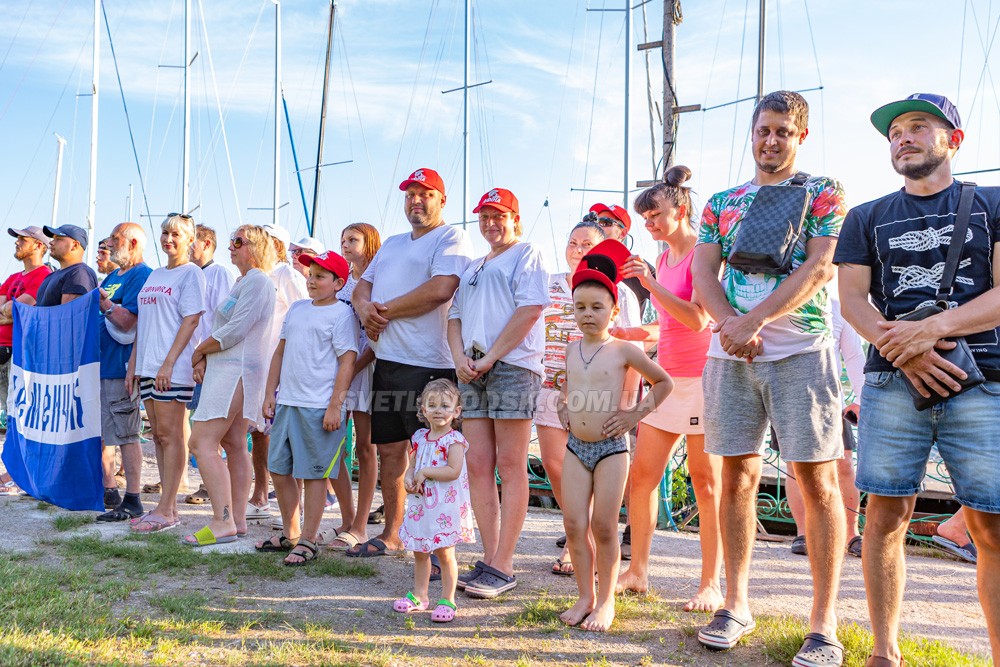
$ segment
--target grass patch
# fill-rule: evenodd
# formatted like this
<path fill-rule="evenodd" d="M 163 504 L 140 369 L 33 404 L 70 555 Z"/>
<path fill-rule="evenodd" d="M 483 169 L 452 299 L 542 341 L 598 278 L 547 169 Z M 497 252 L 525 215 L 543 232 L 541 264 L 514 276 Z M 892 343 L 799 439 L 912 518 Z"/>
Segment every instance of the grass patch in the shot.
<path fill-rule="evenodd" d="M 63 532 L 74 530 L 82 526 L 94 523 L 93 518 L 89 515 L 72 513 L 74 514 L 60 514 L 53 519 L 52 524 L 56 531 Z"/>
<path fill-rule="evenodd" d="M 755 644 L 763 643 L 762 652 L 769 658 L 783 664 L 789 664 L 800 647 L 808 630 L 807 624 L 797 618 L 766 616 L 756 616 L 757 629 L 750 641 Z M 930 667 L 989 667 L 989 659 L 960 652 L 938 641 L 911 637 L 904 634 L 900 641 L 901 651 L 909 664 Z M 873 645 L 872 634 L 857 624 L 840 624 L 838 631 L 838 637 L 845 647 L 844 667 L 863 667 Z"/>
<path fill-rule="evenodd" d="M 678 621 L 678 616 L 672 608 L 655 594 L 637 595 L 628 594 L 615 596 L 615 620 L 611 630 L 611 634 L 630 633 L 651 624 L 661 627 L 668 624 L 675 625 Z M 572 606 L 576 600 L 573 596 L 551 596 L 543 589 L 538 596 L 525 603 L 523 610 L 510 616 L 509 621 L 516 627 L 524 629 L 533 629 L 543 632 L 555 632 L 568 628 L 559 619 L 559 615 Z"/>

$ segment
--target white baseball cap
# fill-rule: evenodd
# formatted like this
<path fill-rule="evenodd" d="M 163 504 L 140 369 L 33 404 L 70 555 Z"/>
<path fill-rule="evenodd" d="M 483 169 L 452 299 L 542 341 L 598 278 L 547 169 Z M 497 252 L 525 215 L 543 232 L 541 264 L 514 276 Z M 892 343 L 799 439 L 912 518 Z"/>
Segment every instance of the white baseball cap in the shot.
<path fill-rule="evenodd" d="M 263 225 L 262 227 L 271 237 L 279 240 L 284 244 L 287 249 L 291 242 L 291 236 L 287 229 L 281 226 L 267 225 Z"/>
<path fill-rule="evenodd" d="M 323 254 L 326 250 L 325 246 L 318 240 L 308 236 L 290 244 L 289 250 L 304 249 L 309 250 L 313 252 L 317 255 Z"/>

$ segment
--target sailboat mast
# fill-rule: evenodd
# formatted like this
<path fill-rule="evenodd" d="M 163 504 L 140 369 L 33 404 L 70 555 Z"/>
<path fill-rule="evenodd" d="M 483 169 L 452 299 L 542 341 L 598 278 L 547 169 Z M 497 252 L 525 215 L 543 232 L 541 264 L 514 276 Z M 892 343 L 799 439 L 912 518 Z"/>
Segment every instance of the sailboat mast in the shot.
<path fill-rule="evenodd" d="M 469 108 L 468 103 L 469 81 L 470 55 L 469 47 L 471 40 L 471 0 L 466 0 L 465 7 L 464 73 L 463 86 L 463 192 L 462 225 L 464 230 L 467 226 L 467 215 L 470 208 L 468 189 L 469 175 L 469 161 L 468 157 L 469 147 Z"/>
<path fill-rule="evenodd" d="M 101 0 L 95 0 L 94 7 L 94 26 L 92 72 L 92 110 L 90 160 L 90 176 L 88 200 L 87 224 L 88 244 L 87 256 L 89 264 L 93 259 L 95 251 L 94 236 L 96 213 L 97 161 L 100 62 L 100 36 Z"/>
<path fill-rule="evenodd" d="M 764 95 L 764 79 L 765 57 L 766 10 L 766 0 L 760 0 L 759 19 L 758 59 L 757 93 L 756 98 L 756 103 L 760 102 Z"/>
<path fill-rule="evenodd" d="M 677 118 L 675 110 L 677 106 L 676 92 L 674 88 L 674 70 L 676 27 L 673 1 L 664 2 L 663 27 L 663 38 L 661 52 L 665 82 L 663 92 L 663 176 L 674 163 L 674 151 L 676 139 Z"/>
<path fill-rule="evenodd" d="M 191 114 L 189 81 L 191 29 L 191 0 L 185 0 L 184 24 L 185 24 L 184 42 L 183 89 L 184 105 L 182 167 L 181 212 L 185 213 L 189 211 L 190 152 L 190 118 Z"/>
<path fill-rule="evenodd" d="M 331 0 L 328 28 L 326 55 L 321 103 L 321 111 L 315 172 L 314 190 L 311 222 L 307 220 L 307 224 L 309 236 L 314 236 L 314 232 L 318 213 L 318 201 L 320 185 L 320 177 L 324 143 L 331 56 L 332 58 L 332 44 L 336 4 L 335 0 Z"/>
<path fill-rule="evenodd" d="M 54 228 L 58 226 L 57 221 L 60 191 L 61 185 L 61 178 L 64 150 L 66 144 L 66 140 L 58 134 L 54 134 L 57 140 L 57 160 L 53 201 L 51 222 L 50 227 Z"/>
<path fill-rule="evenodd" d="M 628 209 L 629 181 L 629 125 L 630 107 L 629 103 L 630 81 L 631 41 L 632 9 L 631 0 L 625 0 L 625 57 L 624 80 L 624 121 L 623 194 L 622 206 Z"/>
<path fill-rule="evenodd" d="M 275 48 L 274 117 L 274 172 L 272 225 L 278 226 L 280 187 L 280 116 L 282 107 L 281 102 L 281 37 L 280 4 L 279 0 L 273 0 L 275 7 Z"/>

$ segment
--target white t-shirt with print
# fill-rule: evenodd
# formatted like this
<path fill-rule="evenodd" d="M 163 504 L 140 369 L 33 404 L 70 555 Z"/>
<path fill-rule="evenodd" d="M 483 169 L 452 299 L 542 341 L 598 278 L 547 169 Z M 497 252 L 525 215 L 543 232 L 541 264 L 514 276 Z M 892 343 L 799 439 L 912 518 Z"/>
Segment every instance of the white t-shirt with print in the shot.
<path fill-rule="evenodd" d="M 138 318 L 136 342 L 136 376 L 155 378 L 175 340 L 178 331 L 184 318 L 205 311 L 206 280 L 203 271 L 196 265 L 189 262 L 171 269 L 165 268 L 155 269 L 147 279 L 138 296 Z M 200 342 L 195 332 L 174 363 L 170 380 L 172 385 L 193 386 L 194 382 L 191 360 L 194 349 Z"/>
<path fill-rule="evenodd" d="M 311 300 L 306 299 L 294 302 L 289 309 L 280 330 L 280 338 L 285 341 L 279 384 L 277 403 L 283 405 L 310 408 L 327 408 L 333 393 L 334 385 L 339 366 L 338 357 L 349 351 L 358 352 L 358 321 L 351 307 L 340 301 L 324 306 L 315 306 Z"/>
<path fill-rule="evenodd" d="M 305 278 L 289 264 L 285 262 L 278 262 L 269 274 L 271 280 L 276 290 L 276 298 L 271 332 L 268 341 L 267 354 L 270 359 L 276 348 L 286 315 L 291 305 L 300 300 L 307 299 L 308 295 Z"/>
<path fill-rule="evenodd" d="M 392 236 L 384 242 L 361 278 L 372 284 L 372 302 L 384 303 L 410 292 L 434 277 L 443 275 L 462 276 L 471 259 L 472 247 L 467 234 L 462 230 L 444 224 L 415 239 L 408 233 Z M 422 315 L 391 320 L 377 340 L 371 343 L 377 358 L 415 366 L 430 368 L 453 368 L 454 364 L 446 338 L 447 316 L 451 300 Z"/>
<path fill-rule="evenodd" d="M 517 243 L 496 257 L 487 261 L 482 256 L 470 263 L 462 277 L 459 287 L 449 311 L 449 319 L 461 319 L 463 343 L 467 355 L 471 353 L 474 347 L 484 352 L 489 350 L 510 321 L 516 309 L 525 306 L 548 306 L 550 302 L 548 291 L 548 272 L 540 252 L 529 243 Z M 504 362 L 543 375 L 544 369 L 542 362 L 545 346 L 544 324 L 540 316 L 525 338 L 512 350 L 500 359 Z M 470 284 L 475 277 L 476 285 Z"/>
<path fill-rule="evenodd" d="M 215 312 L 231 291 L 235 283 L 235 275 L 228 269 L 214 261 L 207 266 L 202 268 L 206 281 L 205 304 L 205 311 L 202 315 L 195 335 L 202 341 L 211 334 L 214 326 Z"/>

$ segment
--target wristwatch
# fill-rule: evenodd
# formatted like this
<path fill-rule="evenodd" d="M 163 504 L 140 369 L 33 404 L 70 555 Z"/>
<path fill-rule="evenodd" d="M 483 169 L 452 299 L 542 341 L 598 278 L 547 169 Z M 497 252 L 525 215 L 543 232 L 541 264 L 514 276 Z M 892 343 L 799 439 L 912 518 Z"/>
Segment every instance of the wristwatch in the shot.
<path fill-rule="evenodd" d="M 110 307 L 103 311 L 103 313 L 106 317 L 119 305 L 113 302 L 112 302 Z"/>

